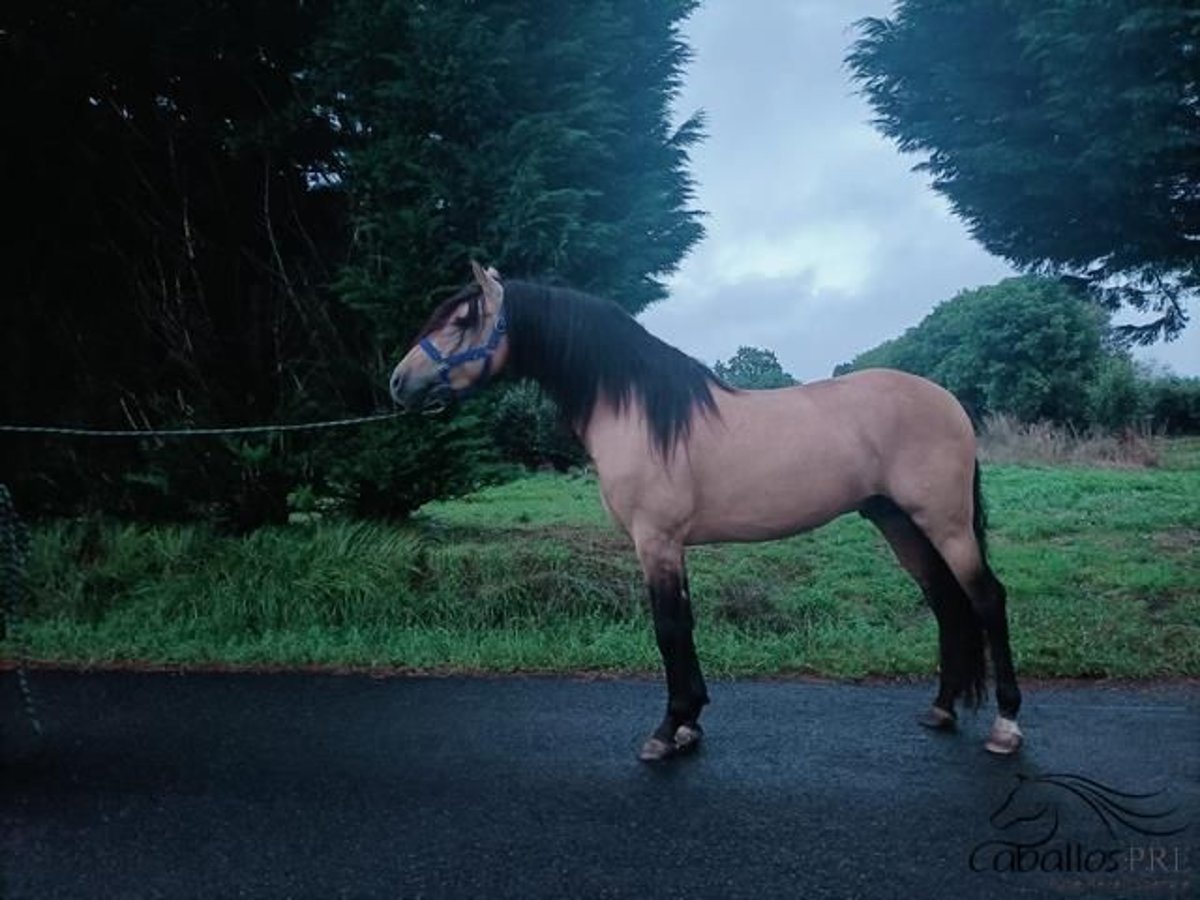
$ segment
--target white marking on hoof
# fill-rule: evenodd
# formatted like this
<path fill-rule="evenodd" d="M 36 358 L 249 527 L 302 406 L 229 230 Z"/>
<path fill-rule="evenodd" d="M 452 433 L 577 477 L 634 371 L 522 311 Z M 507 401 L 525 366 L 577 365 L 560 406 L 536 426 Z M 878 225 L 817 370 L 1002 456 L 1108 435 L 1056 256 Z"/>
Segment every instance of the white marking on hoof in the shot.
<path fill-rule="evenodd" d="M 694 726 L 685 724 L 679 726 L 676 731 L 673 739 L 676 750 L 681 752 L 692 749 L 698 744 L 702 736 L 702 732 L 698 725 Z"/>
<path fill-rule="evenodd" d="M 656 762 L 667 758 L 676 752 L 676 747 L 656 737 L 652 737 L 646 740 L 638 754 L 639 760 L 646 762 Z"/>
<path fill-rule="evenodd" d="M 998 715 L 994 722 L 985 746 L 989 752 L 1000 755 L 1010 755 L 1016 753 L 1022 745 L 1023 735 L 1015 720 L 1009 719 Z"/>

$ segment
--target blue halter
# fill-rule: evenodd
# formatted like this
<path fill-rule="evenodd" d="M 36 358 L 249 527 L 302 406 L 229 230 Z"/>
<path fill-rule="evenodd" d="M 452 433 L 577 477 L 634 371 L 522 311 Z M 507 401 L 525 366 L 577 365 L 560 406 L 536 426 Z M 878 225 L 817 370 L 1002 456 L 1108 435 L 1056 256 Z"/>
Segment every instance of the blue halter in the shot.
<path fill-rule="evenodd" d="M 439 380 L 453 394 L 461 398 L 468 396 L 487 382 L 491 369 L 492 356 L 507 332 L 507 323 L 505 310 L 502 306 L 497 316 L 491 333 L 485 343 L 479 346 L 445 356 L 439 350 L 427 337 L 419 340 L 419 346 L 438 367 Z M 450 374 L 452 370 L 464 364 L 483 359 L 484 365 L 480 378 L 472 385 L 457 391 L 450 383 Z"/>

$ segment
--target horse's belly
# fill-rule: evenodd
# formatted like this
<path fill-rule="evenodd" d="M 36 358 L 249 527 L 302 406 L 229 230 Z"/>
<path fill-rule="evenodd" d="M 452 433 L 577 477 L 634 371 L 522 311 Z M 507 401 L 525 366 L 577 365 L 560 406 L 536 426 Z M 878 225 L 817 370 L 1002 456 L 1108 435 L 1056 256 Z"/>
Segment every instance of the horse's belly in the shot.
<path fill-rule="evenodd" d="M 816 405 L 814 397 L 823 395 L 820 390 L 798 389 L 722 395 L 721 419 L 700 423 L 689 450 L 696 503 L 687 541 L 691 543 L 764 540 L 783 537 L 821 526 L 841 514 L 859 507 L 868 495 L 879 490 L 879 467 L 854 417 L 847 415 L 841 404 L 828 411 Z"/>
<path fill-rule="evenodd" d="M 720 491 L 707 494 L 695 510 L 686 540 L 690 544 L 768 540 L 785 537 L 821 526 L 839 515 L 857 508 L 866 496 L 855 480 L 835 479 L 806 483 L 773 482 L 765 489 L 759 484 L 733 484 L 738 478 L 731 478 Z"/>

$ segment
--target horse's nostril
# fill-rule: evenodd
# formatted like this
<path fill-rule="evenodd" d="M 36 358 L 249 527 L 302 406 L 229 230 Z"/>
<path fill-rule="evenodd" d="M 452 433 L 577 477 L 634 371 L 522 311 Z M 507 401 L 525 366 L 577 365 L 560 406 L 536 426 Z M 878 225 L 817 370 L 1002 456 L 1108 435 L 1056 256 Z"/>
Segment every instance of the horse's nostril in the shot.
<path fill-rule="evenodd" d="M 404 373 L 397 372 L 392 375 L 390 382 L 390 390 L 394 400 L 400 402 L 401 398 L 401 394 L 405 379 Z"/>

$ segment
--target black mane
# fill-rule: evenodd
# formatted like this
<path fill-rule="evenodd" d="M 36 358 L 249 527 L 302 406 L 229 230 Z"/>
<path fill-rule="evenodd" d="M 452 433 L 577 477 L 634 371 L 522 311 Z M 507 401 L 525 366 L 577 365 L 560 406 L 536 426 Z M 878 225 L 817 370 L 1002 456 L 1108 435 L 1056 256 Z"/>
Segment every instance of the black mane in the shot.
<path fill-rule="evenodd" d="M 517 376 L 536 380 L 557 403 L 567 422 L 578 429 L 586 425 L 601 394 L 620 411 L 636 400 L 641 404 L 655 445 L 667 458 L 678 441 L 689 435 L 694 411 L 717 415 L 712 388 L 728 389 L 706 366 L 652 335 L 617 304 L 570 289 L 507 279 L 503 284 L 509 336 L 508 370 Z"/>

